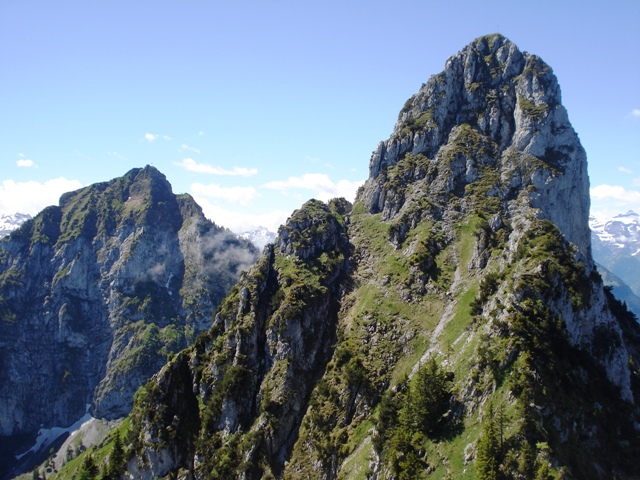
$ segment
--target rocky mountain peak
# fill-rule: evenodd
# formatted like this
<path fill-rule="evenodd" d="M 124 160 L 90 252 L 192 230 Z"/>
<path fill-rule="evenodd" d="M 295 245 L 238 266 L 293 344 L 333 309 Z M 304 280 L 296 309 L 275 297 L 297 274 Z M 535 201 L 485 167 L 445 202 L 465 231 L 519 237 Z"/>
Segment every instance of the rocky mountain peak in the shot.
<path fill-rule="evenodd" d="M 346 200 L 310 201 L 292 214 L 274 242 L 220 303 L 210 329 L 163 367 L 137 394 L 127 437 L 127 464 L 120 467 L 121 478 L 191 477 L 260 479 L 267 478 L 485 478 L 636 478 L 640 416 L 640 329 L 634 316 L 604 288 L 592 265 L 587 222 L 589 205 L 585 155 L 560 103 L 559 88 L 550 68 L 537 57 L 521 52 L 503 36 L 492 35 L 478 39 L 447 61 L 444 71 L 430 79 L 403 107 L 391 138 L 381 143 L 371 159 L 370 177 L 351 206 Z M 109 446 L 94 456 L 106 458 Z"/>
<path fill-rule="evenodd" d="M 207 220 L 199 207 L 189 195 L 175 195 L 165 176 L 152 166 L 130 170 L 123 176 L 61 195 L 59 206 L 48 207 L 0 242 L 0 365 L 0 436 L 32 434 L 40 427 L 69 426 L 84 415 L 88 404 L 95 417 L 115 418 L 129 413 L 136 389 L 165 362 L 168 354 L 184 347 L 211 325 L 213 311 L 227 291 L 256 259 L 258 252 L 249 242 Z"/>
<path fill-rule="evenodd" d="M 568 240 L 576 245 L 584 255 L 590 252 L 588 181 L 586 155 L 562 105 L 559 84 L 551 68 L 537 56 L 522 52 L 508 38 L 495 34 L 479 38 L 448 59 L 442 72 L 433 76 L 404 104 L 389 140 L 379 143 L 370 160 L 370 175 L 359 197 L 369 205 L 370 213 L 383 212 L 383 218 L 393 218 L 414 203 L 410 197 L 400 191 L 417 182 L 423 184 L 431 200 L 437 199 L 444 206 L 448 205 L 450 195 L 462 199 L 471 189 L 510 212 L 520 200 L 536 210 L 538 218 L 552 220 Z"/>
<path fill-rule="evenodd" d="M 340 236 L 339 232 L 343 229 L 339 222 L 337 214 L 342 215 L 350 210 L 350 205 L 345 199 L 334 199 L 328 205 L 318 200 L 312 199 L 305 203 L 302 208 L 295 211 L 285 224 L 280 227 L 276 243 L 280 251 L 287 255 L 292 254 L 301 259 L 317 258 L 324 253 L 336 248 Z"/>

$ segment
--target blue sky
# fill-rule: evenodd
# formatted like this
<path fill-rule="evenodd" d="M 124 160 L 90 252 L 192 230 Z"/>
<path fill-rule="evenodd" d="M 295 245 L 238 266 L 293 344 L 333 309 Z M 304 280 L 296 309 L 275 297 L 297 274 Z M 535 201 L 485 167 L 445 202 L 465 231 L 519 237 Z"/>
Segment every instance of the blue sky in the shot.
<path fill-rule="evenodd" d="M 369 159 L 378 142 L 389 137 L 401 106 L 432 75 L 441 71 L 447 58 L 479 36 L 500 31 L 524 50 L 540 55 L 557 74 L 569 116 L 588 154 L 593 212 L 640 211 L 640 2 L 634 1 L 509 1 L 251 1 L 29 1 L 2 0 L 0 8 L 0 213 L 35 212 L 56 201 L 61 192 L 119 176 L 132 168 L 152 164 L 166 175 L 176 193 L 191 192 L 213 221 L 237 231 L 261 224 L 273 229 L 307 199 L 349 195 L 367 177 Z"/>

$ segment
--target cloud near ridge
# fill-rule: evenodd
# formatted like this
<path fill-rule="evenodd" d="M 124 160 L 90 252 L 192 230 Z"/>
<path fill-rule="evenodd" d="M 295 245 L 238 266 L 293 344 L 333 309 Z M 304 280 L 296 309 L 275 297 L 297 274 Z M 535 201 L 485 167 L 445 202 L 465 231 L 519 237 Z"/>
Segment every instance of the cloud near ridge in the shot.
<path fill-rule="evenodd" d="M 69 180 L 63 177 L 48 180 L 43 183 L 35 181 L 19 182 L 12 180 L 4 180 L 0 186 L 0 214 L 26 213 L 34 216 L 47 206 L 54 205 L 58 205 L 60 196 L 66 192 L 77 190 L 83 186 L 78 180 Z"/>
<path fill-rule="evenodd" d="M 336 197 L 343 197 L 350 201 L 354 201 L 357 190 L 365 181 L 358 181 L 354 182 L 347 180 L 340 180 L 335 184 L 326 174 L 312 173 L 296 177 L 290 177 L 286 180 L 269 182 L 263 185 L 264 188 L 277 190 L 288 194 L 291 190 L 298 189 L 311 190 L 315 192 L 315 198 L 322 201 L 327 201 Z"/>
<path fill-rule="evenodd" d="M 205 216 L 218 225 L 228 228 L 236 233 L 242 233 L 253 229 L 260 226 L 265 227 L 271 231 L 277 232 L 279 226 L 283 224 L 291 214 L 289 211 L 275 210 L 263 213 L 247 213 L 231 210 L 212 203 L 206 198 L 194 195 L 195 200 L 201 207 Z"/>
<path fill-rule="evenodd" d="M 640 214 L 640 191 L 636 190 L 627 190 L 622 186 L 618 186 L 605 184 L 601 184 L 590 189 L 591 203 L 591 208 L 592 212 L 601 212 L 609 216 L 613 214 L 625 213 L 627 210 L 632 210 Z"/>
<path fill-rule="evenodd" d="M 238 204 L 244 206 L 249 205 L 252 201 L 260 196 L 260 194 L 254 187 L 222 187 L 216 184 L 205 185 L 201 183 L 195 183 L 191 185 L 191 191 L 193 196 L 198 198 L 203 197 L 207 197 L 221 199 L 229 203 Z"/>
<path fill-rule="evenodd" d="M 204 173 L 216 175 L 237 176 L 249 177 L 257 174 L 258 170 L 254 168 L 235 167 L 231 170 L 229 170 L 207 164 L 198 163 L 191 158 L 185 158 L 180 162 L 174 162 L 174 164 L 192 172 L 199 173 Z"/>

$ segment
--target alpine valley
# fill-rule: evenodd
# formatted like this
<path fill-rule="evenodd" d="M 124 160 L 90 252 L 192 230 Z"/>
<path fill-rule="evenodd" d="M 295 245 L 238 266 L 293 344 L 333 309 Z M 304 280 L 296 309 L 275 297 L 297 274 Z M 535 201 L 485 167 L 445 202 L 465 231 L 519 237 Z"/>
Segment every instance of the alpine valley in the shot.
<path fill-rule="evenodd" d="M 71 460 L 46 478 L 323 479 L 551 479 L 633 479 L 640 470 L 640 328 L 634 315 L 605 288 L 592 259 L 586 155 L 562 105 L 559 85 L 550 67 L 537 56 L 523 52 L 501 35 L 481 37 L 447 60 L 445 67 L 403 105 L 391 137 L 377 146 L 369 162 L 369 177 L 352 205 L 342 199 L 307 202 L 289 218 L 255 264 L 235 284 L 213 313 L 210 327 L 167 363 L 136 393 L 132 411 L 102 442 Z M 84 329 L 94 324 L 138 325 L 143 332 L 155 325 L 158 340 L 148 351 L 163 351 L 170 321 L 159 314 L 170 309 L 144 300 L 149 290 L 166 288 L 165 305 L 209 315 L 217 299 L 204 295 L 185 301 L 186 290 L 170 282 L 186 281 L 188 270 L 159 269 L 158 277 L 139 279 L 140 272 L 153 272 L 158 259 L 149 260 L 149 252 L 169 243 L 168 232 L 182 239 L 188 211 L 200 215 L 190 199 L 177 200 L 176 216 L 165 217 L 153 208 L 142 210 L 156 220 L 144 224 L 133 189 L 118 198 L 117 223 L 102 208 L 109 183 L 93 198 L 85 190 L 63 197 L 60 208 L 46 210 L 3 243 L 2 399 L 6 433 L 34 428 L 47 400 L 58 422 L 75 419 L 91 399 L 96 412 L 114 412 L 112 394 L 122 385 L 108 367 L 119 362 L 119 346 L 131 343 L 90 329 L 92 338 L 104 338 L 100 358 Z M 144 251 L 123 248 L 137 229 L 149 230 L 157 226 Z M 71 353 L 52 362 L 39 357 L 61 351 L 48 345 L 66 341 Z M 124 177 L 129 179 L 160 174 L 148 168 Z M 36 384 L 42 398 L 18 396 Z M 97 289 L 96 298 L 113 302 L 89 301 L 87 289 Z M 204 272 L 193 274 L 204 283 L 213 279 Z M 82 261 L 94 254 L 93 271 Z M 63 405 L 77 405 L 63 418 Z M 105 358 L 99 367 L 88 359 Z M 79 209 L 93 201 L 94 210 Z M 85 368 L 71 369 L 77 359 Z M 111 321 L 112 311 L 125 313 Z M 23 275 L 26 264 L 35 274 Z"/>

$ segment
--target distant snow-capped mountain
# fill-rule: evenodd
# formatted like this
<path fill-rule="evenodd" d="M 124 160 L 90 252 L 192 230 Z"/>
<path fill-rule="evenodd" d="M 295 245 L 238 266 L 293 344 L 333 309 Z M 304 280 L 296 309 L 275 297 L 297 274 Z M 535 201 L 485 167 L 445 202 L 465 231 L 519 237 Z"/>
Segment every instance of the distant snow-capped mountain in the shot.
<path fill-rule="evenodd" d="M 603 266 L 629 286 L 636 296 L 640 296 L 640 215 L 631 210 L 626 213 L 617 215 L 611 218 L 591 216 L 590 221 L 593 257 L 596 262 Z"/>
<path fill-rule="evenodd" d="M 590 216 L 590 225 L 592 232 L 592 241 L 599 246 L 607 246 L 611 248 L 620 249 L 634 256 L 640 253 L 640 215 L 631 210 L 626 213 L 617 215 L 612 218 Z"/>
<path fill-rule="evenodd" d="M 269 243 L 274 243 L 277 234 L 273 232 L 264 227 L 261 226 L 253 230 L 244 232 L 239 234 L 239 237 L 251 241 L 257 248 L 262 249 Z"/>
<path fill-rule="evenodd" d="M 14 214 L 4 214 L 0 215 L 0 238 L 4 237 L 8 235 L 12 232 L 17 229 L 26 221 L 32 218 L 32 216 L 28 214 L 20 213 L 16 213 Z"/>

